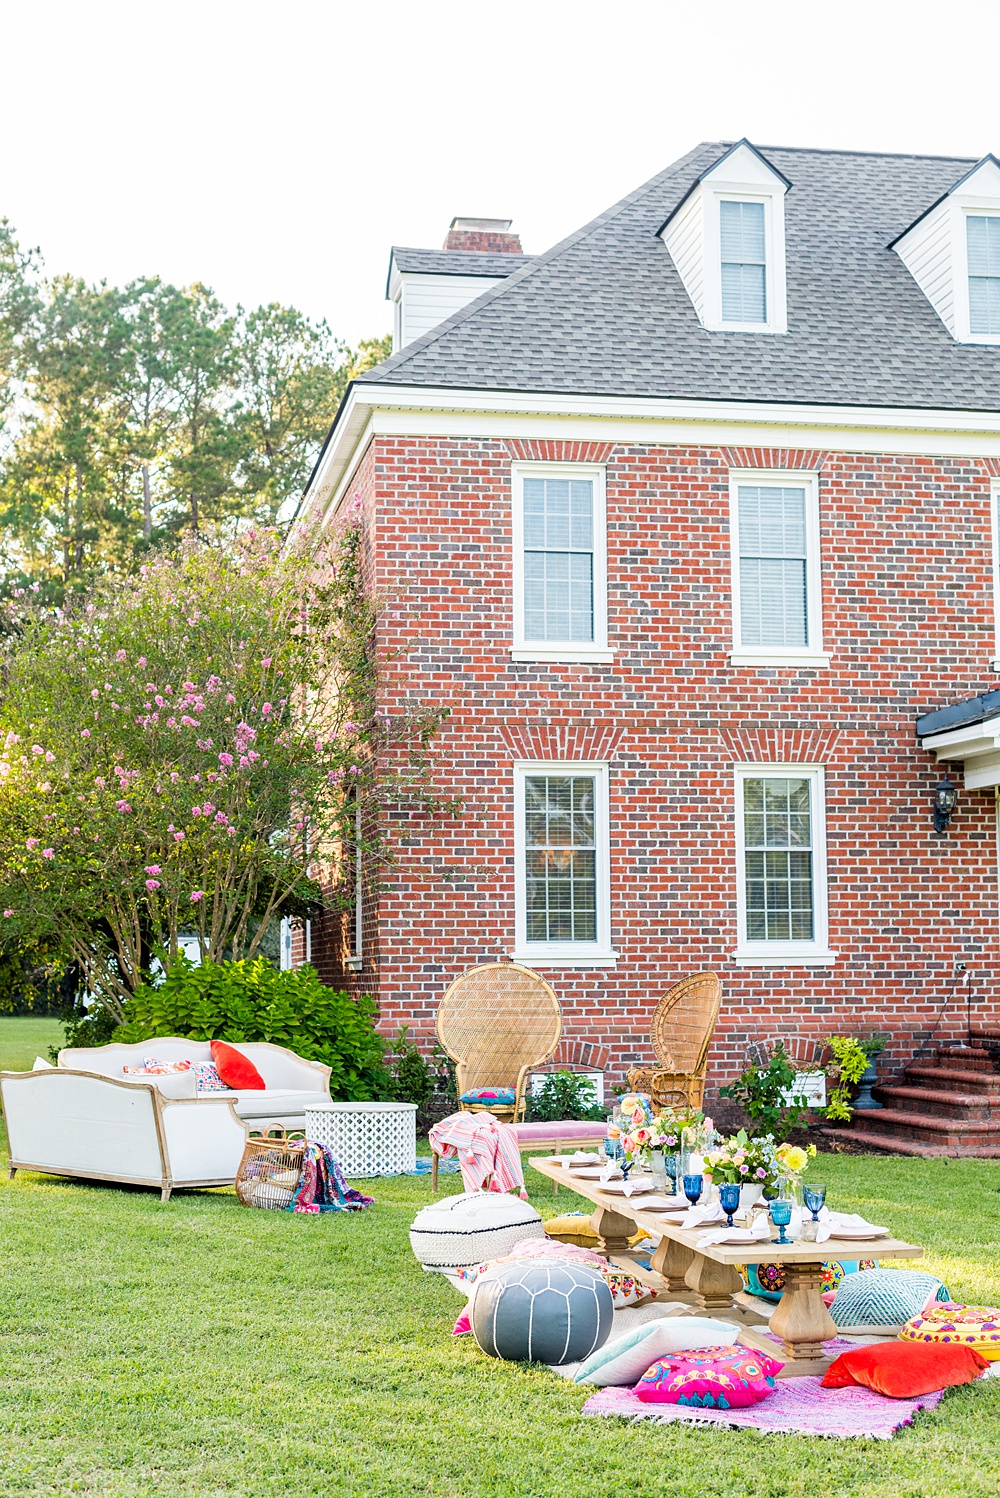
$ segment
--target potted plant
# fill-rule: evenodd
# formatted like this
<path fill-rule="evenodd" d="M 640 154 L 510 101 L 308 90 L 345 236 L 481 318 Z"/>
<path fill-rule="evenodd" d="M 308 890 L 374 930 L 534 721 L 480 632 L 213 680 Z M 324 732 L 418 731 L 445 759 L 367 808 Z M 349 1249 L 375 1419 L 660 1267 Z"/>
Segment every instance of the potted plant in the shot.
<path fill-rule="evenodd" d="M 880 1107 L 870 1096 L 870 1082 L 868 1092 L 868 1104 L 853 1104 L 851 1100 L 851 1089 L 860 1083 L 866 1072 L 871 1067 L 871 1083 L 876 1080 L 875 1065 L 857 1038 L 846 1036 L 832 1036 L 828 1041 L 835 1057 L 831 1069 L 837 1071 L 837 1080 L 829 1095 L 825 1116 L 830 1121 L 849 1122 L 855 1106 Z"/>

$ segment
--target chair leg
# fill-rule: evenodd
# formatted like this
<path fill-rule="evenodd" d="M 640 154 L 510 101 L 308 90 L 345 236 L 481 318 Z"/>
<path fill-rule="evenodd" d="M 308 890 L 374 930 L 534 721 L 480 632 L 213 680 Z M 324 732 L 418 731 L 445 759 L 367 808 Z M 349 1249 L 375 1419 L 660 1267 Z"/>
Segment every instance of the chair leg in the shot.
<path fill-rule="evenodd" d="M 437 1153 L 433 1151 L 432 1160 L 432 1194 L 437 1194 L 438 1188 L 439 1162 L 439 1157 Z"/>
<path fill-rule="evenodd" d="M 11 1180 L 16 1176 L 17 1167 L 13 1165 L 9 1165 L 8 1170 L 8 1179 Z"/>

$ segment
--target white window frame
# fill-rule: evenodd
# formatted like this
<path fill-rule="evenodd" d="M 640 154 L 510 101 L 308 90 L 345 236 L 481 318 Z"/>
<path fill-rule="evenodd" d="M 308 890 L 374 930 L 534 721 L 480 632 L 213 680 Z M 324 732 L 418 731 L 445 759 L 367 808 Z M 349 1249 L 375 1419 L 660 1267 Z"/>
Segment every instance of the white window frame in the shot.
<path fill-rule="evenodd" d="M 349 855 L 353 861 L 354 906 L 349 915 L 349 950 L 345 962 L 346 971 L 359 972 L 363 967 L 363 855 L 361 846 L 362 830 L 362 807 L 360 797 L 356 795 L 354 810 L 354 838 L 349 850 Z"/>
<path fill-rule="evenodd" d="M 515 926 L 513 960 L 544 966 L 577 967 L 615 966 L 618 957 L 611 943 L 609 768 L 604 761 L 519 761 L 514 763 L 514 858 Z M 529 942 L 526 933 L 526 872 L 525 779 L 536 775 L 559 776 L 592 776 L 595 781 L 596 900 L 597 940 L 593 942 Z"/>
<path fill-rule="evenodd" d="M 714 186 L 706 193 L 704 231 L 705 259 L 705 292 L 704 323 L 709 330 L 750 333 L 787 334 L 786 273 L 784 234 L 784 186 L 776 183 L 773 189 L 759 184 L 745 189 L 737 185 Z M 760 202 L 764 207 L 765 247 L 765 321 L 758 323 L 724 321 L 722 312 L 721 201 Z"/>
<path fill-rule="evenodd" d="M 784 967 L 832 965 L 839 955 L 829 950 L 829 930 L 825 802 L 825 774 L 822 766 L 797 764 L 739 764 L 734 767 L 737 916 L 737 947 L 732 956 L 736 966 Z M 749 941 L 746 934 L 745 844 L 744 833 L 744 780 L 759 778 L 793 778 L 809 780 L 812 838 L 813 922 L 814 933 L 812 941 Z"/>
<path fill-rule="evenodd" d="M 828 667 L 831 659 L 823 644 L 822 593 L 818 477 L 814 472 L 759 470 L 730 470 L 730 522 L 732 617 L 732 646 L 730 661 L 733 666 L 798 667 Z M 740 559 L 739 521 L 739 488 L 742 484 L 763 487 L 797 487 L 805 489 L 807 638 L 811 642 L 805 646 L 783 646 L 770 649 L 756 645 L 743 645 L 741 637 Z"/>
<path fill-rule="evenodd" d="M 607 619 L 607 555 L 606 470 L 603 465 L 517 462 L 512 464 L 513 628 L 512 660 L 592 663 L 611 662 L 615 652 L 608 646 Z M 530 641 L 524 636 L 524 553 L 523 486 L 525 478 L 547 478 L 591 481 L 593 485 L 593 603 L 594 637 L 592 642 Z"/>
<path fill-rule="evenodd" d="M 956 270 L 955 303 L 956 325 L 956 340 L 965 343 L 1000 346 L 1000 333 L 980 333 L 971 331 L 971 305 L 969 281 L 968 236 L 967 218 L 972 217 L 1000 218 L 1000 206 L 995 198 L 978 200 L 965 198 L 955 205 L 955 216 L 953 220 L 953 251 Z"/>
<path fill-rule="evenodd" d="M 990 668 L 995 672 L 1000 672 L 1000 513 L 1000 480 L 994 480 L 990 487 L 990 520 L 994 617 L 994 630 L 993 657 Z"/>

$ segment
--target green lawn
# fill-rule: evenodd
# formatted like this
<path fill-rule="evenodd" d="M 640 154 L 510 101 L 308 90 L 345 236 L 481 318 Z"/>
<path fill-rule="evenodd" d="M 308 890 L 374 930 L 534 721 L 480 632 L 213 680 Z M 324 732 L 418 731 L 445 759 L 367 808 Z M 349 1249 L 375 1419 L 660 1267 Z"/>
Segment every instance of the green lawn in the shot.
<path fill-rule="evenodd" d="M 0 1020 L 0 1070 L 30 1070 L 37 1056 L 48 1060 L 51 1046 L 61 1046 L 64 1042 L 63 1026 L 58 1019 L 3 1016 Z"/>
<path fill-rule="evenodd" d="M 428 1179 L 400 1178 L 371 1184 L 377 1205 L 362 1216 L 298 1217 L 241 1209 L 230 1192 L 180 1194 L 164 1207 L 156 1194 L 22 1175 L 0 1186 L 0 1248 L 3 1270 L 0 1490 L 3 1494 L 159 1495 L 223 1495 L 227 1498 L 425 1498 L 633 1498 L 803 1495 L 807 1498 L 973 1498 L 1000 1493 L 1000 1382 L 956 1391 L 889 1443 L 828 1441 L 579 1418 L 587 1394 L 538 1368 L 490 1362 L 471 1341 L 448 1335 L 461 1303 L 445 1280 L 420 1272 L 410 1253 L 406 1230 L 416 1210 L 430 1198 Z M 927 1261 L 961 1298 L 1000 1301 L 1000 1163 L 928 1161 L 838 1156 L 821 1161 L 836 1206 L 864 1212 L 927 1245 Z M 546 1216 L 571 1202 L 545 1185 L 532 1197 Z M 448 1175 L 443 1190 L 459 1190 L 458 1177 Z"/>

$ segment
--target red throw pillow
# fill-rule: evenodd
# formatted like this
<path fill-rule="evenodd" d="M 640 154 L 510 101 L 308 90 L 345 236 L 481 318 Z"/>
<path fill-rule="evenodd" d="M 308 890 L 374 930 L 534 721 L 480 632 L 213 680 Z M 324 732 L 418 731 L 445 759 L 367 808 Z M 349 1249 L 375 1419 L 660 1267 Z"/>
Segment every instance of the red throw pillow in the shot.
<path fill-rule="evenodd" d="M 892 1398 L 909 1398 L 974 1381 L 990 1364 L 976 1350 L 965 1346 L 890 1341 L 861 1346 L 842 1354 L 831 1364 L 822 1381 L 822 1388 L 840 1388 L 855 1383 Z"/>
<path fill-rule="evenodd" d="M 222 1081 L 230 1088 L 236 1090 L 266 1090 L 266 1083 L 253 1063 L 238 1050 L 224 1042 L 212 1040 L 211 1045 L 213 1059 Z"/>

